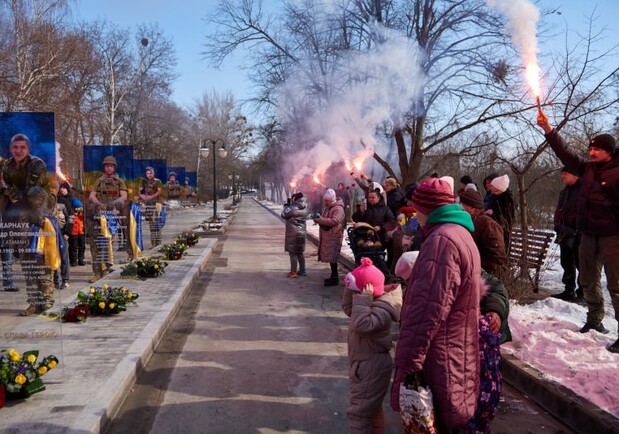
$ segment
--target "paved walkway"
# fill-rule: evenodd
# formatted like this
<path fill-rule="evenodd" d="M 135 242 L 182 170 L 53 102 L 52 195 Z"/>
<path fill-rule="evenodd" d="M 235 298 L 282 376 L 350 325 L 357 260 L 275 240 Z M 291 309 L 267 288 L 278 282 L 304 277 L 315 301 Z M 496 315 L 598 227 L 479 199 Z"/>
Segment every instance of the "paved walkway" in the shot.
<path fill-rule="evenodd" d="M 314 244 L 307 243 L 308 277 L 288 278 L 289 258 L 283 250 L 284 226 L 281 220 L 251 200 L 247 200 L 239 210 L 220 247 L 221 252 L 212 257 L 214 264 L 205 293 L 196 309 L 190 332 L 170 376 L 161 400 L 154 410 L 156 415 L 149 425 L 141 427 L 140 432 L 164 433 L 173 432 L 246 433 L 305 432 L 320 433 L 347 433 L 348 373 L 346 334 L 349 319 L 341 312 L 340 299 L 343 286 L 325 288 L 321 283 L 328 272 L 328 264 L 317 264 Z M 118 417 L 124 422 L 112 432 L 125 432 L 132 419 L 143 420 L 138 408 Z M 391 412 L 389 433 L 400 432 L 395 413 Z"/>

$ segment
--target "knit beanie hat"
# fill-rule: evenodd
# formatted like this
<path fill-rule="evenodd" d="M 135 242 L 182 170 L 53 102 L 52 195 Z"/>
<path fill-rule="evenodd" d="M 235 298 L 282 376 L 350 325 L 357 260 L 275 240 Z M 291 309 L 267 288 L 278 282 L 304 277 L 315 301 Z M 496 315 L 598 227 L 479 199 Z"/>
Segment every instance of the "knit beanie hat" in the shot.
<path fill-rule="evenodd" d="M 405 199 L 410 200 L 412 200 L 413 194 L 417 186 L 417 184 L 412 185 L 414 186 L 409 187 L 405 194 Z"/>
<path fill-rule="evenodd" d="M 145 173 L 146 171 L 150 171 L 153 172 L 154 175 L 155 171 L 153 167 L 149 166 L 148 165 L 145 169 Z"/>
<path fill-rule="evenodd" d="M 477 209 L 483 209 L 483 199 L 481 195 L 478 191 L 474 190 L 466 190 L 459 194 L 460 201 L 462 204 L 470 206 Z"/>
<path fill-rule="evenodd" d="M 373 297 L 380 297 L 384 292 L 384 287 L 385 275 L 375 266 L 374 266 L 371 259 L 366 257 L 362 257 L 359 266 L 345 276 L 345 284 L 347 288 L 357 292 L 362 292 L 366 284 L 371 283 L 373 286 Z"/>
<path fill-rule="evenodd" d="M 563 166 L 561 170 L 562 173 L 568 173 L 578 177 L 580 177 L 580 176 L 576 170 L 571 169 L 566 166 Z"/>
<path fill-rule="evenodd" d="M 412 204 L 415 209 L 423 214 L 428 215 L 437 208 L 441 206 L 454 203 L 453 188 L 447 181 L 441 178 L 427 178 L 420 183 L 416 188 L 412 197 Z"/>
<path fill-rule="evenodd" d="M 464 184 L 466 184 L 464 185 L 473 183 L 473 181 L 470 175 L 463 175 L 460 179 L 460 183 Z"/>
<path fill-rule="evenodd" d="M 415 262 L 419 254 L 419 251 L 409 251 L 404 253 L 403 253 L 397 262 L 394 271 L 397 276 L 403 279 L 407 280 L 410 276 Z"/>
<path fill-rule="evenodd" d="M 509 179 L 508 175 L 502 175 L 504 176 L 500 176 L 493 179 L 490 184 L 494 187 L 501 193 L 505 192 L 509 187 Z"/>
<path fill-rule="evenodd" d="M 613 136 L 609 134 L 601 134 L 594 137 L 590 140 L 589 147 L 595 147 L 603 150 L 607 152 L 612 155 L 614 154 L 616 146 L 615 140 Z"/>
<path fill-rule="evenodd" d="M 451 187 L 451 191 L 453 195 L 454 189 L 454 181 L 453 177 L 449 176 L 443 176 L 438 179 L 440 179 L 447 182 Z"/>
<path fill-rule="evenodd" d="M 59 185 L 60 190 L 61 189 L 64 188 L 69 192 L 71 191 L 71 187 L 70 186 L 67 182 L 64 182 Z"/>
<path fill-rule="evenodd" d="M 333 189 L 329 189 L 324 193 L 323 198 L 323 200 L 328 201 L 336 201 L 336 194 L 334 190 Z"/>
<path fill-rule="evenodd" d="M 465 190 L 469 190 L 478 191 L 477 185 L 473 183 L 469 183 L 468 185 L 467 183 L 464 189 Z"/>
<path fill-rule="evenodd" d="M 298 192 L 294 194 L 291 199 L 293 202 L 298 200 L 304 197 L 302 192 Z"/>
<path fill-rule="evenodd" d="M 82 208 L 83 206 L 83 204 L 78 198 L 74 197 L 72 199 L 72 207 L 75 208 Z"/>

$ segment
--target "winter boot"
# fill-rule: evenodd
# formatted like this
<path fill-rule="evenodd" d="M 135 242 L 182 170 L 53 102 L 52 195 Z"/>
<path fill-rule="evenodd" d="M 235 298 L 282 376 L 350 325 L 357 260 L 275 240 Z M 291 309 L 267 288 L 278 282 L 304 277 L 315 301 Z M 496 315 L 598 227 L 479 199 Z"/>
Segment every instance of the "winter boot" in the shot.
<path fill-rule="evenodd" d="M 595 325 L 589 322 L 586 322 L 583 327 L 579 330 L 581 334 L 582 333 L 586 333 L 592 330 L 598 331 L 600 333 L 604 334 L 608 334 L 609 330 L 605 328 L 603 324 L 601 322 L 597 325 Z"/>
<path fill-rule="evenodd" d="M 562 292 L 557 294 L 553 294 L 551 297 L 566 301 L 575 301 L 576 299 L 576 294 L 573 289 L 569 290 L 567 289 Z"/>
<path fill-rule="evenodd" d="M 615 353 L 619 353 L 619 337 L 614 343 L 607 347 L 608 351 Z"/>
<path fill-rule="evenodd" d="M 324 279 L 324 286 L 338 286 L 339 284 L 339 278 L 337 277 L 329 277 L 331 278 Z"/>

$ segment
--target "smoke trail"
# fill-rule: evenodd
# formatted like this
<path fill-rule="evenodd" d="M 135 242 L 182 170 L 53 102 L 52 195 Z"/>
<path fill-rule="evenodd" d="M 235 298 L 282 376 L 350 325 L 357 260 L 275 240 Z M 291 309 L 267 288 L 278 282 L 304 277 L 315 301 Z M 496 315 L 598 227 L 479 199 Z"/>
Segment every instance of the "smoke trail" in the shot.
<path fill-rule="evenodd" d="M 376 136 L 377 128 L 386 121 L 394 126 L 404 122 L 403 115 L 410 112 L 422 89 L 425 79 L 420 71 L 419 49 L 413 42 L 398 33 L 377 25 L 373 30 L 380 41 L 370 52 L 350 52 L 340 62 L 339 68 L 331 75 L 328 84 L 329 98 L 314 93 L 316 83 L 305 79 L 308 71 L 317 68 L 309 61 L 301 63 L 304 70 L 294 74 L 279 90 L 278 106 L 284 108 L 280 113 L 284 123 L 297 124 L 303 122 L 303 129 L 313 140 L 313 144 L 301 156 L 297 155 L 287 163 L 290 168 L 289 178 L 296 180 L 311 172 L 321 177 L 331 164 L 341 161 L 352 162 L 355 158 L 364 160 L 372 156 L 374 150 L 382 150 L 382 143 Z M 310 106 L 312 114 L 304 117 L 299 114 L 303 105 Z"/>
<path fill-rule="evenodd" d="M 524 64 L 527 70 L 526 75 L 535 95 L 539 96 L 539 68 L 537 60 L 538 47 L 537 49 L 536 27 L 540 17 L 539 9 L 530 0 L 487 0 L 488 6 L 505 15 L 508 19 L 506 26 L 507 31 L 510 33 L 513 43 L 520 53 Z"/>

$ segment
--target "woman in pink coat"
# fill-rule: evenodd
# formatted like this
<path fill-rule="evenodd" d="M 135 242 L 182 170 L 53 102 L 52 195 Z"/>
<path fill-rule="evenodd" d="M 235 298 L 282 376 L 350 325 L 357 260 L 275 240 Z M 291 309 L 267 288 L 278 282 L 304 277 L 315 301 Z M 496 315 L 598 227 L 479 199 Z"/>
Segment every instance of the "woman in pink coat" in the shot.
<path fill-rule="evenodd" d="M 330 277 L 324 280 L 324 286 L 337 286 L 339 282 L 337 267 L 337 263 L 342 245 L 344 230 L 346 226 L 346 217 L 344 208 L 344 204 L 341 198 L 337 198 L 334 189 L 328 189 L 325 193 L 323 197 L 325 208 L 322 216 L 312 215 L 313 220 L 320 226 L 319 234 L 318 261 L 329 263 L 331 272 Z"/>
<path fill-rule="evenodd" d="M 480 256 L 471 235 L 474 228 L 470 215 L 454 202 L 453 190 L 449 183 L 440 178 L 429 178 L 419 184 L 413 195 L 413 204 L 423 231 L 424 238 L 404 299 L 401 315 L 400 335 L 397 343 L 395 359 L 396 371 L 391 393 L 391 407 L 398 412 L 400 383 L 408 379 L 423 379 L 428 384 L 434 396 L 435 420 L 439 432 L 449 432 L 463 426 L 474 415 L 479 387 L 479 360 L 478 327 L 481 280 Z"/>

